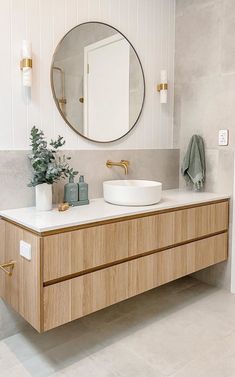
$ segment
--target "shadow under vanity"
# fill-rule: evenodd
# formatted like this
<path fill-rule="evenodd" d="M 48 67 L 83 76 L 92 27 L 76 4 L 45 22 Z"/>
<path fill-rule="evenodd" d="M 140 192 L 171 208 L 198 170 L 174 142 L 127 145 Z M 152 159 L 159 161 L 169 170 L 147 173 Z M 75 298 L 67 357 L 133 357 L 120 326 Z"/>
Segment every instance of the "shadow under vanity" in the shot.
<path fill-rule="evenodd" d="M 49 212 L 36 212 L 35 208 L 28 208 L 2 211 L 0 223 L 0 262 L 14 261 L 14 269 L 0 272 L 1 297 L 40 333 L 46 331 L 156 287 L 227 259 L 229 197 L 224 195 L 204 193 L 193 193 L 176 190 L 163 191 L 163 200 L 155 205 L 144 207 L 125 207 L 108 204 L 102 199 L 92 200 L 89 206 L 71 208 L 69 211 L 61 213 L 55 209 Z M 30 246 L 30 254 L 21 256 L 19 250 L 21 241 Z"/>

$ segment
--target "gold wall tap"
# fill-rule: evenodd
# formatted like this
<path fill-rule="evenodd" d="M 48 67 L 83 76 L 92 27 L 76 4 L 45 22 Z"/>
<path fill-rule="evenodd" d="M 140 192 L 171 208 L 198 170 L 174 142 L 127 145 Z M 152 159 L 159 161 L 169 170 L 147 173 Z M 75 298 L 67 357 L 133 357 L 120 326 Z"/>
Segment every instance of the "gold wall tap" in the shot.
<path fill-rule="evenodd" d="M 109 169 L 110 168 L 113 166 L 118 166 L 124 168 L 125 171 L 125 175 L 129 174 L 128 173 L 128 169 L 130 162 L 127 160 L 122 160 L 119 162 L 114 162 L 110 160 L 107 160 L 106 165 Z"/>

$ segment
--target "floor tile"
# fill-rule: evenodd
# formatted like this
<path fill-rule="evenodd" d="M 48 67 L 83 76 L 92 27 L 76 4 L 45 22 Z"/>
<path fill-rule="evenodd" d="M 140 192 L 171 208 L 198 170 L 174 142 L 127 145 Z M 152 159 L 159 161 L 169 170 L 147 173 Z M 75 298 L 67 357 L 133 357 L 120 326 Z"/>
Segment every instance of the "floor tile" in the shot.
<path fill-rule="evenodd" d="M 31 377 L 31 376 L 27 371 L 22 365 L 17 365 L 17 366 L 10 368 L 7 370 L 1 371 L 0 375 L 2 376 L 0 377 Z"/>
<path fill-rule="evenodd" d="M 125 347 L 119 343 L 115 343 L 111 345 L 106 347 L 105 347 L 97 352 L 90 357 L 96 361 L 97 365 L 103 366 L 104 365 L 112 372 L 123 377 L 127 376 L 130 377 L 164 377 L 162 373 L 156 368 L 154 368 L 149 364 L 141 357 L 132 352 L 132 350 Z"/>
<path fill-rule="evenodd" d="M 208 285 L 191 278 L 187 277 L 150 291 L 143 294 L 41 335 L 31 328 L 27 329 L 0 341 L 0 377 L 30 377 L 166 377 L 235 377 L 235 296 L 223 290 Z"/>
<path fill-rule="evenodd" d="M 1 373 L 18 365 L 19 363 L 19 361 L 14 352 L 11 351 L 6 344 L 2 341 L 0 343 L 0 375 L 1 377 Z"/>
<path fill-rule="evenodd" d="M 98 363 L 90 357 L 87 357 L 60 371 L 58 376 L 57 375 L 53 375 L 53 377 L 116 377 L 120 377 L 120 375 L 115 373 L 107 368 L 106 365 L 101 365 L 101 363 Z"/>

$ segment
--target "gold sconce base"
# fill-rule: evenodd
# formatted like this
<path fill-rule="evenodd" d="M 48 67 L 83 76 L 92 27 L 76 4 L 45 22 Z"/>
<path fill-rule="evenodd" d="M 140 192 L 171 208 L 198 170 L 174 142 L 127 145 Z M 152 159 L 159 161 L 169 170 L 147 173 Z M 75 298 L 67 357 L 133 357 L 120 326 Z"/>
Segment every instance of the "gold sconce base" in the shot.
<path fill-rule="evenodd" d="M 20 69 L 22 70 L 24 68 L 32 68 L 32 59 L 30 58 L 25 58 L 21 60 L 20 65 Z"/>
<path fill-rule="evenodd" d="M 162 84 L 158 84 L 157 87 L 157 91 L 160 92 L 162 90 L 168 90 L 168 84 L 166 83 L 160 83 Z"/>

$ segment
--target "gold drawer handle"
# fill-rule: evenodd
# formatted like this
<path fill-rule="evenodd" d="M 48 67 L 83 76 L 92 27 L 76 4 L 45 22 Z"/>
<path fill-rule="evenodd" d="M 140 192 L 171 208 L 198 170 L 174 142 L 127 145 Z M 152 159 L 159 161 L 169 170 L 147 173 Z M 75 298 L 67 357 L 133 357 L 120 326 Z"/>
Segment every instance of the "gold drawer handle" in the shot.
<path fill-rule="evenodd" d="M 14 265 L 15 267 L 16 262 L 15 261 L 11 261 L 9 262 L 4 264 L 0 264 L 0 269 L 4 271 L 8 276 L 12 276 Z M 7 268 L 11 269 L 8 272 Z"/>

